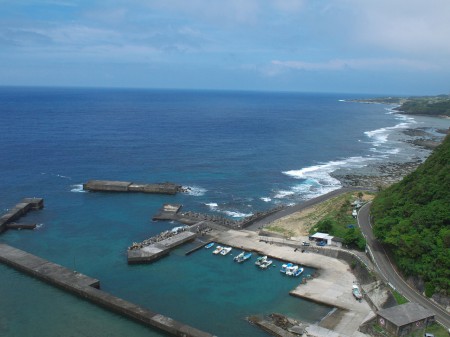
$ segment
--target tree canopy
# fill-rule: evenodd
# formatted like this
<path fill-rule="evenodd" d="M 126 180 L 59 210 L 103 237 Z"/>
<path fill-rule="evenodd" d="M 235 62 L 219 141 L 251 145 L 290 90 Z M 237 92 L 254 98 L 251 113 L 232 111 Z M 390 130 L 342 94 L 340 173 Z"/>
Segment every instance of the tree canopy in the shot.
<path fill-rule="evenodd" d="M 399 267 L 406 275 L 418 276 L 425 281 L 426 292 L 428 297 L 437 292 L 448 296 L 450 289 L 450 136 L 447 136 L 441 145 L 437 147 L 426 161 L 401 181 L 380 192 L 374 200 L 371 209 L 374 222 L 374 233 L 378 239 L 390 246 Z"/>

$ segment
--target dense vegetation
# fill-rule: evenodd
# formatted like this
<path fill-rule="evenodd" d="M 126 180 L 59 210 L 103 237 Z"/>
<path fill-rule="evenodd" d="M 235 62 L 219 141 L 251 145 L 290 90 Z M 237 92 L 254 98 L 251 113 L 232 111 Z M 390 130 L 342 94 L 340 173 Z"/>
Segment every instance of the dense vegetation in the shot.
<path fill-rule="evenodd" d="M 417 97 L 409 98 L 397 109 L 404 113 L 410 114 L 433 115 L 441 115 L 450 116 L 450 96 L 446 95 L 440 95 L 442 96 L 426 97 Z"/>
<path fill-rule="evenodd" d="M 438 116 L 450 116 L 450 95 L 439 95 L 437 96 L 404 97 L 383 97 L 351 100 L 355 102 L 389 104 L 400 104 L 400 106 L 394 109 L 402 113 L 409 114 L 429 115 Z"/>
<path fill-rule="evenodd" d="M 425 281 L 425 291 L 428 297 L 437 292 L 448 296 L 450 289 L 450 136 L 447 136 L 444 141 L 418 169 L 406 177 L 400 182 L 380 192 L 374 200 L 371 209 L 374 220 L 374 232 L 379 239 L 390 246 L 399 267 L 407 275 L 418 276 Z"/>
<path fill-rule="evenodd" d="M 351 192 L 332 199 L 333 203 L 336 207 L 334 209 L 330 209 L 327 215 L 322 219 L 310 230 L 310 234 L 314 234 L 316 232 L 323 232 L 339 238 L 343 239 L 343 244 L 348 247 L 364 251 L 366 244 L 366 242 L 359 228 L 356 223 L 357 223 L 356 219 L 352 216 L 352 209 L 351 202 L 355 200 L 355 193 Z M 362 197 L 363 193 L 359 191 L 359 197 Z"/>

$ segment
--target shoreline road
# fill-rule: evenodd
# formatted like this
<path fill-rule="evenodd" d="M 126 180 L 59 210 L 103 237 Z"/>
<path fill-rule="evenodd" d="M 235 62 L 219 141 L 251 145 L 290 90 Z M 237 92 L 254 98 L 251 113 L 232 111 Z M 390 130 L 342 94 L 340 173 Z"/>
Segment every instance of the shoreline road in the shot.
<path fill-rule="evenodd" d="M 388 284 L 400 293 L 410 301 L 415 302 L 432 311 L 436 314 L 436 320 L 447 328 L 450 328 L 450 314 L 443 308 L 424 296 L 407 284 L 397 271 L 384 247 L 374 236 L 370 219 L 370 202 L 361 208 L 358 214 L 358 223 L 367 241 L 367 247 L 381 276 L 384 280 Z"/>

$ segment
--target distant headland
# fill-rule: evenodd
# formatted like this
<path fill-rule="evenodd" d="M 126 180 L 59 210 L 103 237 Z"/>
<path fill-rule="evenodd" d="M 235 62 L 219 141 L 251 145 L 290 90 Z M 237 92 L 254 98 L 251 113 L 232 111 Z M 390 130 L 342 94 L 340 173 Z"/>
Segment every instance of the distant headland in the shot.
<path fill-rule="evenodd" d="M 353 102 L 379 104 L 394 104 L 399 106 L 393 109 L 403 114 L 422 115 L 437 116 L 450 117 L 450 95 L 438 95 L 436 96 L 424 96 L 402 97 L 385 97 L 361 99 L 350 100 L 348 101 Z"/>

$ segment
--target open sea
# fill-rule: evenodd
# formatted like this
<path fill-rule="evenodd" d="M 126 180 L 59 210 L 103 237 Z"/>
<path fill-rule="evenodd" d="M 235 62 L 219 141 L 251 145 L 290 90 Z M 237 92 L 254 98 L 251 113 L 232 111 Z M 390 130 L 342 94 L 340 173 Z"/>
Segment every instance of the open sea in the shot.
<path fill-rule="evenodd" d="M 108 89 L 15 88 L 2 87 L 0 93 L 0 214 L 26 197 L 44 197 L 44 210 L 31 212 L 21 221 L 40 224 L 35 231 L 8 231 L 0 237 L 0 241 L 98 279 L 103 290 L 218 336 L 268 336 L 245 320 L 246 316 L 278 312 L 310 322 L 317 322 L 329 312 L 330 308 L 288 296 L 300 279 L 281 277 L 278 266 L 263 272 L 254 268 L 253 263 L 238 265 L 230 257 L 214 256 L 208 250 L 201 250 L 187 257 L 183 255 L 192 245 L 182 246 L 169 256 L 149 265 L 127 266 L 126 249 L 133 242 L 140 241 L 179 224 L 168 222 L 152 222 L 151 218 L 164 203 L 182 203 L 185 210 L 210 213 L 236 219 L 282 204 L 297 203 L 339 188 L 341 183 L 329 175 L 333 170 L 359 168 L 381 161 L 406 161 L 427 156 L 429 152 L 406 143 L 410 137 L 400 132 L 410 128 L 424 128 L 433 133 L 438 128 L 449 128 L 450 120 L 393 114 L 388 105 L 352 103 L 343 100 L 363 97 L 359 95 L 288 93 Z M 55 336 L 163 336 L 160 333 L 109 312 L 0 264 L 0 337 Z M 136 194 L 88 193 L 82 191 L 81 184 L 91 179 L 118 180 L 148 183 L 171 181 L 191 188 L 190 193 L 171 196 Z"/>

